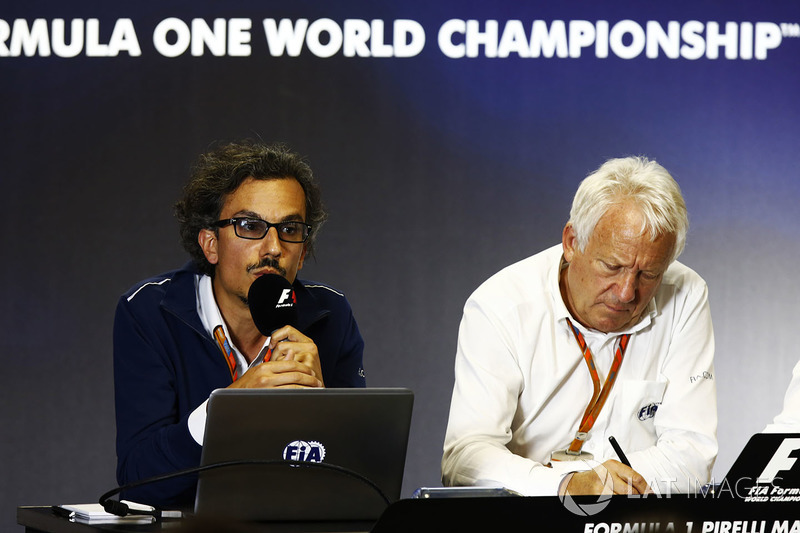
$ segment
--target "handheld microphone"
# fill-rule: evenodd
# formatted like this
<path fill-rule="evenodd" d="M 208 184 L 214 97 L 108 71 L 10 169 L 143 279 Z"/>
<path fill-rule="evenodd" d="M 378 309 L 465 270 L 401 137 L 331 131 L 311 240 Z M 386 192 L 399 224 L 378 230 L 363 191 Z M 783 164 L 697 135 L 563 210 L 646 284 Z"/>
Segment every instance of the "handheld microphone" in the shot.
<path fill-rule="evenodd" d="M 275 330 L 287 325 L 295 327 L 297 322 L 296 298 L 291 283 L 282 276 L 277 274 L 266 274 L 257 278 L 252 284 L 248 292 L 248 304 L 254 323 L 263 336 L 269 337 Z"/>

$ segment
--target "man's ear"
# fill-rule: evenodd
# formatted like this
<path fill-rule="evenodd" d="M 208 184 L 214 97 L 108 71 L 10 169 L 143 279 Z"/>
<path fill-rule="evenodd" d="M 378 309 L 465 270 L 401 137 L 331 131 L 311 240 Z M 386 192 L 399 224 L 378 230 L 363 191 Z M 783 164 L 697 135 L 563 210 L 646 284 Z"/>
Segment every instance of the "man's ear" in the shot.
<path fill-rule="evenodd" d="M 562 243 L 564 260 L 569 264 L 572 260 L 578 245 L 573 226 L 569 223 L 567 223 L 564 228 L 562 234 Z"/>
<path fill-rule="evenodd" d="M 202 229 L 198 234 L 198 243 L 202 250 L 208 262 L 215 265 L 218 263 L 218 241 L 217 236 L 214 231 L 207 229 Z"/>

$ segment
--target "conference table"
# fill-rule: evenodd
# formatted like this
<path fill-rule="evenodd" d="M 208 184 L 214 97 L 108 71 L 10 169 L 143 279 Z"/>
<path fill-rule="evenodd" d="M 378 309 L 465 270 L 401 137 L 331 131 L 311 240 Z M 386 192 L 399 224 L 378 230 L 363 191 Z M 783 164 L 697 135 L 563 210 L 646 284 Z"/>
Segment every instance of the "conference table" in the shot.
<path fill-rule="evenodd" d="M 99 532 L 144 533 L 167 531 L 178 533 L 229 532 L 234 533 L 352 531 L 382 533 L 414 533 L 430 531 L 484 532 L 520 530 L 573 533 L 800 533 L 800 494 L 789 493 L 742 497 L 723 492 L 716 494 L 580 497 L 563 501 L 558 497 L 473 497 L 402 499 L 389 505 L 375 522 L 293 523 L 244 523 L 231 519 L 190 516 L 182 519 L 166 519 L 159 523 L 136 525 L 105 524 L 91 525 L 72 521 L 53 512 L 50 506 L 18 507 L 17 520 L 26 533 L 95 533 Z"/>

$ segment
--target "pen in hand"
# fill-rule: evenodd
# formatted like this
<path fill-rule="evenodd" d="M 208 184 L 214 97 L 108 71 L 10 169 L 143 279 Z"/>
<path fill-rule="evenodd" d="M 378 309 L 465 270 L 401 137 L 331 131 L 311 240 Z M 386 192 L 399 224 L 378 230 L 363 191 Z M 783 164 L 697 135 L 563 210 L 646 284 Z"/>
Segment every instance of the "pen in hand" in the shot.
<path fill-rule="evenodd" d="M 621 462 L 630 468 L 631 465 L 627 458 L 622 449 L 616 440 L 614 436 L 610 436 L 609 441 L 614 450 L 618 456 Z"/>

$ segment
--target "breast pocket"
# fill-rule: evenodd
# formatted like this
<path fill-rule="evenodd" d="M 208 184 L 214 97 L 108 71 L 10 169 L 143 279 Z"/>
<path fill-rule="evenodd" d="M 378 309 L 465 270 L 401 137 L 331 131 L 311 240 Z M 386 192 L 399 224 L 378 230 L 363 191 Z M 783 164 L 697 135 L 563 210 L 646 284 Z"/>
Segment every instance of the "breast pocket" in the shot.
<path fill-rule="evenodd" d="M 635 380 L 625 380 L 617 383 L 617 393 L 615 401 L 615 414 L 621 418 L 620 422 L 626 425 L 630 433 L 631 445 L 638 446 L 650 446 L 656 441 L 654 420 L 657 414 L 658 409 L 663 399 L 667 385 L 667 381 Z"/>

